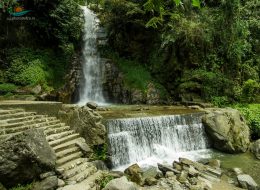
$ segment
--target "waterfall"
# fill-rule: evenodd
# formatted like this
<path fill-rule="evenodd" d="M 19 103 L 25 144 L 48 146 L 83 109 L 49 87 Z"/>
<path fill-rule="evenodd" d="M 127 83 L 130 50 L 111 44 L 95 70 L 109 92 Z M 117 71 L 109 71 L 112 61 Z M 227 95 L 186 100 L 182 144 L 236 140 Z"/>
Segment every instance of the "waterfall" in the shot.
<path fill-rule="evenodd" d="M 107 120 L 107 125 L 109 145 L 109 151 L 111 155 L 112 166 L 115 168 L 120 168 L 120 166 L 124 166 L 135 163 L 145 164 L 149 164 L 149 162 L 154 162 L 151 164 L 155 164 L 158 162 L 171 162 L 175 159 L 179 159 L 179 156 L 184 156 L 192 159 L 196 159 L 196 157 L 202 157 L 204 154 L 200 153 L 210 147 L 210 143 L 208 138 L 205 133 L 204 127 L 201 122 L 201 114 L 191 114 L 187 115 L 174 115 L 136 118 L 116 119 Z"/>
<path fill-rule="evenodd" d="M 97 48 L 97 31 L 99 28 L 99 21 L 95 14 L 89 9 L 86 7 L 82 7 L 84 14 L 85 21 L 84 28 L 84 38 L 83 61 L 83 78 L 80 86 L 80 90 L 79 99 L 80 99 L 79 104 L 85 104 L 90 101 L 101 103 L 105 102 L 104 99 L 102 87 L 102 66 L 99 54 Z"/>

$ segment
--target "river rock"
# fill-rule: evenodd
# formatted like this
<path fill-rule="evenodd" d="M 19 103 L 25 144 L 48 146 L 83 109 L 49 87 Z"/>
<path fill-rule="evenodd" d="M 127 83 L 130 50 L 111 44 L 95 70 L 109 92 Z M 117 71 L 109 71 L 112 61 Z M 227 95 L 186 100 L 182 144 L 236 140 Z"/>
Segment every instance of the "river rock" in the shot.
<path fill-rule="evenodd" d="M 111 180 L 105 187 L 103 190 L 138 190 L 137 186 L 132 182 L 129 182 L 125 176 L 123 177 Z"/>
<path fill-rule="evenodd" d="M 213 146 L 218 150 L 230 153 L 234 153 L 245 152 L 248 148 L 250 143 L 249 138 L 250 134 L 249 133 L 249 128 L 246 123 L 243 117 L 238 110 L 233 109 L 229 108 L 221 109 L 222 108 L 215 109 L 217 108 L 211 109 L 209 108 L 205 110 L 209 113 L 204 115 L 202 120 L 206 128 L 206 132 L 211 138 L 213 142 Z"/>
<path fill-rule="evenodd" d="M 215 159 L 211 159 L 211 161 L 210 159 L 208 165 L 214 168 L 220 168 L 221 164 L 220 160 Z"/>
<path fill-rule="evenodd" d="M 92 162 L 98 170 L 108 170 L 108 169 L 104 161 L 100 160 L 96 160 Z"/>
<path fill-rule="evenodd" d="M 176 174 L 180 174 L 180 171 L 174 169 L 170 166 L 165 165 L 161 164 L 158 163 L 157 166 L 158 164 L 158 168 L 161 172 L 162 171 L 163 174 L 165 175 L 167 171 L 171 171 L 175 173 Z"/>
<path fill-rule="evenodd" d="M 258 189 L 258 185 L 257 184 L 253 179 L 251 176 L 244 174 L 240 174 L 242 175 L 238 175 L 237 178 L 238 181 L 240 186 L 243 188 L 250 190 L 256 190 Z"/>
<path fill-rule="evenodd" d="M 94 102 L 89 102 L 85 105 L 88 107 L 92 109 L 97 109 L 98 106 L 99 105 Z"/>
<path fill-rule="evenodd" d="M 9 187 L 31 181 L 39 177 L 40 174 L 50 171 L 53 171 L 55 166 L 56 157 L 54 152 L 51 148 L 46 140 L 43 129 L 31 129 L 19 134 L 14 136 L 0 143 L 0 179 L 4 186 Z"/>
<path fill-rule="evenodd" d="M 260 159 L 260 139 L 258 140 L 253 143 L 252 144 L 250 148 L 251 152 L 254 153 L 257 159 Z"/>
<path fill-rule="evenodd" d="M 158 170 L 157 172 L 157 167 L 151 166 L 147 168 L 143 168 L 142 171 L 142 175 L 144 179 L 147 178 L 155 178 L 157 176 Z"/>
<path fill-rule="evenodd" d="M 130 166 L 126 169 L 125 169 L 124 173 L 127 174 L 127 175 L 131 181 L 132 181 L 140 185 L 143 185 L 144 181 L 142 177 L 142 171 L 138 164 L 134 164 Z"/>
<path fill-rule="evenodd" d="M 32 190 L 53 190 L 57 189 L 58 185 L 58 180 L 57 176 L 50 176 L 46 178 L 40 182 L 36 182 L 33 187 Z"/>
<path fill-rule="evenodd" d="M 157 179 L 156 179 L 152 177 L 149 177 L 145 179 L 145 185 L 152 186 L 152 185 L 156 185 L 157 183 Z"/>
<path fill-rule="evenodd" d="M 38 85 L 33 88 L 31 90 L 32 93 L 37 95 L 41 93 L 42 89 L 43 88 L 39 85 Z"/>

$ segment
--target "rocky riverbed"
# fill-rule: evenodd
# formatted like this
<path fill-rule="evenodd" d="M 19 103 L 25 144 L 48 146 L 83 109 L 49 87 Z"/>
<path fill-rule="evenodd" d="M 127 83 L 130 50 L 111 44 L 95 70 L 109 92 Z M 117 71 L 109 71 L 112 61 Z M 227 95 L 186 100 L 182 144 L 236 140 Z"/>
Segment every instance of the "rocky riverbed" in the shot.
<path fill-rule="evenodd" d="M 173 161 L 172 165 L 162 164 L 158 163 L 157 167 L 140 168 L 138 164 L 132 165 L 126 169 L 125 169 L 124 173 L 116 172 L 112 172 L 108 174 L 116 178 L 108 183 L 104 189 L 105 190 L 205 190 L 221 190 L 231 190 L 242 189 L 257 190 L 260 188 L 250 175 L 244 173 L 241 169 L 237 168 L 233 168 L 232 171 L 228 171 L 221 166 L 221 160 L 213 159 L 201 162 L 195 162 L 185 158 L 179 158 L 179 161 Z"/>

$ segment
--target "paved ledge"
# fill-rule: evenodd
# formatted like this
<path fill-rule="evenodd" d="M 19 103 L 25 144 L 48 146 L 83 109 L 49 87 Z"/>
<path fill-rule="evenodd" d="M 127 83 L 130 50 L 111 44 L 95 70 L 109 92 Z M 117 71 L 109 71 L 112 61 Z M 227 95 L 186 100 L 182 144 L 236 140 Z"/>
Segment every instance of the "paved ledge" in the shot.
<path fill-rule="evenodd" d="M 24 111 L 36 112 L 39 114 L 41 114 L 53 116 L 57 116 L 57 115 L 59 111 L 62 107 L 62 102 L 58 102 L 42 101 L 23 101 L 11 100 L 9 101 L 0 101 L 0 109 L 11 109 L 20 108 L 26 110 Z"/>

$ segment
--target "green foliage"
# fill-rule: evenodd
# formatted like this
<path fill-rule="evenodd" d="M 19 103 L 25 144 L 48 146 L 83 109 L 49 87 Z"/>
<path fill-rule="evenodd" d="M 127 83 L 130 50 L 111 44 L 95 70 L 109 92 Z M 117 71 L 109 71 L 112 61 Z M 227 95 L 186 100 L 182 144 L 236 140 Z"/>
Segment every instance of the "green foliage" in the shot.
<path fill-rule="evenodd" d="M 11 63 L 6 72 L 6 77 L 8 81 L 17 85 L 26 86 L 33 86 L 39 84 L 46 88 L 48 90 L 50 86 L 56 88 L 60 87 L 63 83 L 63 78 L 65 74 L 67 65 L 66 64 L 66 57 L 62 57 L 62 53 L 55 53 L 50 50 L 35 50 L 27 48 L 21 48 L 19 49 L 13 49 L 9 50 L 7 59 Z M 59 55 L 61 56 L 56 56 Z"/>
<path fill-rule="evenodd" d="M 106 161 L 107 159 L 108 145 L 106 144 L 102 144 L 104 145 L 101 145 L 93 147 L 94 154 L 92 158 L 94 160 L 99 160 Z"/>
<path fill-rule="evenodd" d="M 215 99 L 216 103 L 218 102 L 216 101 L 224 101 L 222 100 L 224 99 L 220 100 L 220 96 L 224 94 L 229 95 L 233 93 L 231 92 L 229 88 L 232 83 L 231 81 L 227 79 L 224 75 L 220 73 L 216 73 L 199 69 L 200 70 L 186 71 L 184 74 L 184 78 L 183 76 L 182 82 L 179 86 L 179 90 L 182 94 L 188 91 L 197 92 L 203 98 L 210 101 Z"/>
<path fill-rule="evenodd" d="M 7 83 L 3 83 L 5 84 L 0 84 L 0 91 L 3 92 L 7 93 L 14 92 L 18 87 L 16 85 Z"/>
<path fill-rule="evenodd" d="M 249 105 L 242 104 L 239 104 L 232 106 L 237 109 L 244 115 L 249 126 L 251 131 L 251 137 L 254 141 L 255 140 L 260 138 L 260 104 L 247 104 Z"/>
<path fill-rule="evenodd" d="M 110 175 L 104 175 L 106 174 L 102 175 L 99 179 L 98 177 L 97 184 L 99 184 L 100 188 L 101 189 L 105 188 L 105 187 L 110 181 L 114 179 L 114 177 Z"/>
<path fill-rule="evenodd" d="M 256 102 L 257 98 L 259 98 L 260 94 L 260 85 L 257 81 L 250 79 L 245 82 L 244 83 L 242 87 L 242 101 L 250 103 L 255 102 Z"/>
<path fill-rule="evenodd" d="M 21 185 L 19 183 L 19 185 L 10 189 L 11 190 L 32 190 L 33 186 L 33 184 Z"/>
<path fill-rule="evenodd" d="M 218 107 L 225 107 L 230 103 L 227 96 L 214 96 L 211 98 L 211 102 L 214 103 L 212 104 Z"/>

